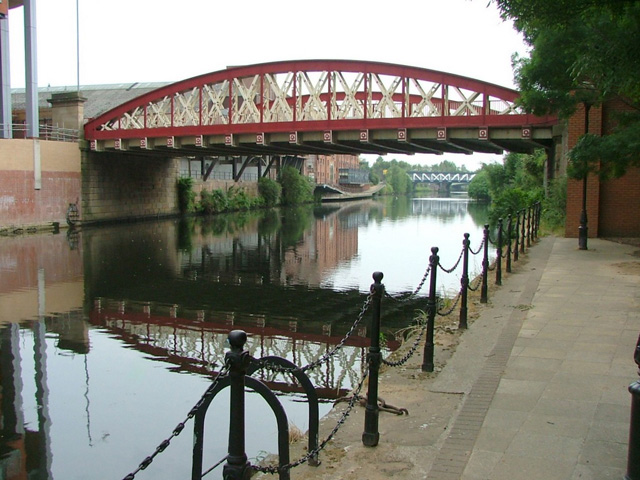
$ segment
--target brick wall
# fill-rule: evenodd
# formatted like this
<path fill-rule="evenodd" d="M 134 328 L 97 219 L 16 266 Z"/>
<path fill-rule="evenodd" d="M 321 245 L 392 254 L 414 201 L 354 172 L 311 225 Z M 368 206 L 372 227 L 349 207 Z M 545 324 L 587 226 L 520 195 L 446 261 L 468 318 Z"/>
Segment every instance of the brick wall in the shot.
<path fill-rule="evenodd" d="M 66 223 L 66 215 L 69 203 L 75 203 L 80 197 L 80 152 L 78 144 L 28 139 L 0 139 L 0 230 L 22 227 L 39 226 L 58 222 L 63 225 Z M 40 152 L 40 172 L 36 172 L 34 165 L 34 154 L 36 150 L 36 141 Z M 40 188 L 36 189 L 36 177 L 40 177 Z"/>
<path fill-rule="evenodd" d="M 83 193 L 80 214 L 83 223 L 122 220 L 129 220 L 147 217 L 178 214 L 176 181 L 178 177 L 179 161 L 175 159 L 108 153 L 99 153 L 84 151 L 82 158 L 82 189 Z"/>
<path fill-rule="evenodd" d="M 596 176 L 590 175 L 587 180 L 587 213 L 589 237 L 626 236 L 640 236 L 640 169 L 632 168 L 622 177 L 601 182 Z M 631 108 L 619 99 L 605 103 L 602 107 L 591 107 L 589 117 L 589 132 L 598 135 L 605 135 L 613 131 L 616 125 L 618 113 Z M 583 196 L 583 182 L 569 179 L 567 187 L 567 211 L 564 234 L 568 237 L 577 237 Z M 567 124 L 567 149 L 571 149 L 585 130 L 585 118 L 584 109 L 582 105 Z"/>

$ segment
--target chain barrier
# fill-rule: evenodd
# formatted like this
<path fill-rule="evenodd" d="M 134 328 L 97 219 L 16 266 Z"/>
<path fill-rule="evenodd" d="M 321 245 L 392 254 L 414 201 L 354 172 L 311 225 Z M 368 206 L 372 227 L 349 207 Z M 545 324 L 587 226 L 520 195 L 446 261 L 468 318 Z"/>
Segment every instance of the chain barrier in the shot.
<path fill-rule="evenodd" d="M 476 277 L 477 283 L 478 284 L 474 287 L 472 287 L 471 282 L 469 283 L 468 288 L 470 290 L 474 292 L 478 290 L 482 283 L 482 276 L 480 275 Z"/>
<path fill-rule="evenodd" d="M 317 360 L 303 367 L 285 367 L 269 363 L 268 361 L 263 361 L 255 360 L 256 364 L 265 369 L 278 373 L 289 373 L 294 370 L 298 370 L 303 373 L 307 371 L 317 368 L 326 362 L 342 348 L 348 339 L 353 333 L 362 320 L 370 305 L 373 297 L 373 291 L 370 291 L 359 313 L 357 318 L 349 330 L 337 345 L 330 351 L 326 353 Z"/>
<path fill-rule="evenodd" d="M 207 470 L 201 475 L 201 478 L 204 477 L 210 473 L 222 464 L 228 457 L 228 455 L 225 456 L 215 464 Z"/>
<path fill-rule="evenodd" d="M 437 309 L 436 314 L 440 316 L 447 316 L 451 314 L 456 308 L 460 301 L 462 297 L 462 288 L 461 291 L 456 295 L 455 300 L 452 305 L 447 311 L 438 310 Z"/>
<path fill-rule="evenodd" d="M 381 361 L 383 364 L 392 367 L 396 367 L 404 365 L 415 353 L 421 341 L 423 336 L 426 331 L 427 324 L 426 323 L 420 328 L 420 332 L 409 351 L 399 360 L 395 361 L 389 360 L 382 358 Z"/>
<path fill-rule="evenodd" d="M 184 429 L 187 422 L 195 416 L 197 412 L 211 394 L 216 387 L 221 376 L 226 375 L 229 371 L 230 366 L 228 362 L 225 362 L 224 366 L 218 373 L 211 384 L 207 389 L 200 399 L 189 412 L 184 420 L 175 427 L 170 436 L 160 443 L 153 453 L 145 458 L 134 471 L 125 476 L 122 480 L 134 480 L 136 475 L 141 471 L 146 469 L 154 460 L 157 455 L 165 450 L 169 446 L 172 439 L 180 435 Z"/>
<path fill-rule="evenodd" d="M 439 261 L 438 265 L 443 272 L 447 273 L 452 273 L 458 266 L 463 256 L 464 252 L 464 247 L 463 247 L 457 260 L 454 265 L 454 266 L 449 269 L 445 269 Z"/>
<path fill-rule="evenodd" d="M 420 292 L 430 273 L 431 265 L 428 266 L 419 284 L 414 291 L 406 295 L 402 296 L 397 296 L 395 297 L 385 291 L 384 294 L 385 298 L 398 302 L 406 302 L 413 298 Z"/>
<path fill-rule="evenodd" d="M 341 416 L 336 425 L 324 440 L 314 449 L 308 452 L 298 460 L 282 466 L 269 466 L 263 467 L 255 465 L 251 465 L 251 469 L 264 473 L 275 474 L 285 470 L 289 470 L 305 463 L 311 459 L 317 457 L 318 455 L 334 437 L 346 420 L 355 406 L 360 397 L 359 395 L 363 387 L 368 374 L 368 369 L 365 369 L 361 380 L 354 391 L 346 409 Z"/>
<path fill-rule="evenodd" d="M 473 250 L 469 245 L 469 252 L 473 254 L 474 255 L 476 255 L 480 253 L 484 245 L 485 240 L 483 237 L 483 239 L 479 246 L 477 251 L 473 251 Z"/>
<path fill-rule="evenodd" d="M 496 269 L 497 263 L 497 262 L 492 263 L 494 264 L 490 264 L 487 266 L 487 270 L 490 271 L 494 271 Z"/>

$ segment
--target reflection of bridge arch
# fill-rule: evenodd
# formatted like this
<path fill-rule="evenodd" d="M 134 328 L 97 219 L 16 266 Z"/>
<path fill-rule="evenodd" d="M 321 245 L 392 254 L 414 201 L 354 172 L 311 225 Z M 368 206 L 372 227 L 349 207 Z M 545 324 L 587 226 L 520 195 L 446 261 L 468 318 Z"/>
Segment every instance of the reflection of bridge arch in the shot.
<path fill-rule="evenodd" d="M 285 358 L 300 366 L 313 363 L 334 347 L 342 338 L 331 331 L 330 326 L 322 326 L 322 331 L 302 331 L 303 325 L 294 321 L 278 325 L 266 320 L 264 316 L 237 318 L 231 313 L 207 312 L 211 319 L 204 320 L 204 312 L 194 320 L 175 316 L 178 307 L 171 307 L 165 315 L 151 315 L 150 306 L 142 304 L 130 304 L 100 299 L 90 317 L 91 323 L 104 327 L 135 348 L 146 353 L 152 357 L 175 365 L 176 369 L 211 375 L 224 363 L 225 353 L 228 349 L 227 339 L 229 330 L 241 327 L 249 336 L 246 346 L 251 355 L 257 358 L 274 355 Z M 335 398 L 346 393 L 358 379 L 369 344 L 366 327 L 362 326 L 345 343 L 330 361 L 307 373 L 317 390 L 320 398 Z M 302 393 L 301 387 L 273 372 L 262 370 L 257 376 L 276 391 Z M 391 348 L 397 348 L 398 342 L 392 340 L 387 344 Z"/>
<path fill-rule="evenodd" d="M 466 214 L 468 210 L 468 201 L 443 201 L 436 199 L 413 199 L 412 208 L 413 213 L 421 215 L 431 215 L 448 217 Z"/>
<path fill-rule="evenodd" d="M 505 150 L 527 152 L 537 147 L 553 145 L 551 128 L 557 119 L 526 114 L 516 106 L 517 91 L 469 78 L 421 68 L 384 63 L 342 60 L 297 60 L 236 67 L 180 81 L 136 98 L 88 122 L 85 127 L 85 136 L 94 151 L 126 151 L 180 155 L 263 155 L 361 153 L 469 153 L 474 152 L 501 153 Z"/>

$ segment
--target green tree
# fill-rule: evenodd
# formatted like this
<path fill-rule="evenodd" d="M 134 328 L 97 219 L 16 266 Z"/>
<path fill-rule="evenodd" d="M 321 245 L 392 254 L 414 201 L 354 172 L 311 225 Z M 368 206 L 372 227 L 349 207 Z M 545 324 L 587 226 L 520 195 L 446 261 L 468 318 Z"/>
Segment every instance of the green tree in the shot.
<path fill-rule="evenodd" d="M 291 166 L 287 166 L 282 169 L 280 175 L 279 182 L 282 188 L 282 203 L 285 205 L 295 205 L 313 202 L 313 186 L 309 180 L 300 174 L 298 170 Z"/>
<path fill-rule="evenodd" d="M 489 201 L 491 197 L 490 193 L 488 172 L 484 169 L 482 169 L 476 174 L 469 184 L 468 191 L 469 197 L 475 200 L 484 202 Z"/>
<path fill-rule="evenodd" d="M 270 207 L 277 205 L 280 201 L 280 197 L 282 192 L 282 188 L 279 183 L 269 178 L 261 177 L 258 181 L 258 191 L 261 197 L 263 198 L 265 206 Z"/>
<path fill-rule="evenodd" d="M 629 166 L 640 165 L 640 143 L 636 140 L 640 131 L 640 30 L 640 2 L 631 0 L 493 0 L 501 11 L 503 18 L 512 20 L 531 48 L 528 57 L 513 57 L 515 79 L 521 93 L 520 104 L 528 111 L 538 114 L 553 113 L 565 118 L 574 113 L 579 104 L 596 105 L 607 99 L 621 99 L 629 111 L 616 118 L 617 126 L 611 135 L 600 137 L 588 135 L 581 139 L 570 153 L 570 176 L 581 179 L 590 171 L 598 172 L 602 178 L 621 176 Z"/>
<path fill-rule="evenodd" d="M 389 185 L 393 188 L 393 193 L 400 195 L 404 195 L 410 192 L 413 186 L 406 169 L 397 164 L 392 165 L 387 174 L 387 181 Z"/>
<path fill-rule="evenodd" d="M 188 177 L 185 177 L 178 179 L 177 183 L 178 199 L 178 203 L 179 209 L 181 213 L 188 213 L 193 211 L 195 207 L 195 192 L 193 192 L 193 179 Z"/>

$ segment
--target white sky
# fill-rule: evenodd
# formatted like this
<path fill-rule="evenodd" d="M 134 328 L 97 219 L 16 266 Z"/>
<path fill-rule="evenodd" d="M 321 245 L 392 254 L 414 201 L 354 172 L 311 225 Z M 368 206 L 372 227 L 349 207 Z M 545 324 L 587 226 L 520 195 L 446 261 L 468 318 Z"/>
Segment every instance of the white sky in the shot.
<path fill-rule="evenodd" d="M 76 85 L 79 71 L 80 85 L 143 82 L 176 81 L 237 65 L 300 59 L 342 59 L 380 61 L 433 69 L 470 77 L 508 87 L 514 87 L 511 57 L 514 52 L 526 53 L 525 43 L 510 23 L 502 22 L 495 6 L 487 0 L 396 0 L 388 2 L 374 2 L 370 0 L 325 0 L 318 2 L 303 0 L 285 0 L 224 2 L 212 0 L 37 0 L 38 85 L 43 86 Z M 24 30 L 23 7 L 9 11 L 11 87 L 24 87 Z M 470 157 L 462 155 L 392 157 L 412 163 L 432 164 L 448 159 L 473 169 L 481 162 L 501 160 L 499 156 L 476 154 Z M 79 10 L 79 30 L 75 21 Z M 76 47 L 79 32 L 79 55 Z"/>

